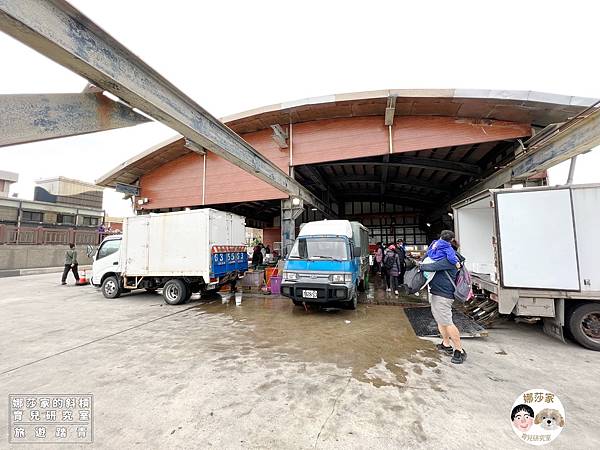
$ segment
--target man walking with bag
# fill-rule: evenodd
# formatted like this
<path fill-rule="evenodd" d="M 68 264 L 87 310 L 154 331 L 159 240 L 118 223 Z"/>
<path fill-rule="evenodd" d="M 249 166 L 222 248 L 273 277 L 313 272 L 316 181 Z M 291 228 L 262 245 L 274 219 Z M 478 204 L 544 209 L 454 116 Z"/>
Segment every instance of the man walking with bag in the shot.
<path fill-rule="evenodd" d="M 79 280 L 78 269 L 77 251 L 73 248 L 75 248 L 75 244 L 69 244 L 69 249 L 65 253 L 65 259 L 64 268 L 61 285 L 67 285 L 66 281 L 69 271 L 72 271 L 77 283 Z"/>
<path fill-rule="evenodd" d="M 458 268 L 446 258 L 440 260 L 428 263 L 420 264 L 420 270 L 428 272 L 436 272 L 433 276 L 429 283 L 430 292 L 429 301 L 431 305 L 432 314 L 437 323 L 439 332 L 442 337 L 442 343 L 435 345 L 438 350 L 452 356 L 451 362 L 457 364 L 461 364 L 467 359 L 467 353 L 462 347 L 459 329 L 453 324 L 452 317 L 452 305 L 454 301 L 455 286 L 452 280 L 455 280 L 458 272 Z M 446 230 L 441 233 L 447 233 L 450 242 L 454 237 L 454 233 Z M 454 346 L 452 348 L 451 341 Z"/>

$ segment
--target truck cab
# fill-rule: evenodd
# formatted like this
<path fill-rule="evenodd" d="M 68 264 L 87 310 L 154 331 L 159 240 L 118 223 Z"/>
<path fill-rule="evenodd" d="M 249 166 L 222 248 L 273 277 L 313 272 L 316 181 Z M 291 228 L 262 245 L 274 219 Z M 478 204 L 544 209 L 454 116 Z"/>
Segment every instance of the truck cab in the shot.
<path fill-rule="evenodd" d="M 357 309 L 358 290 L 363 290 L 367 287 L 368 261 L 368 230 L 357 222 L 342 220 L 324 221 L 310 222 L 302 228 L 285 262 L 281 293 L 292 300 L 296 306 L 305 303 L 327 304 L 332 303 L 343 303 L 348 309 Z"/>
<path fill-rule="evenodd" d="M 104 281 L 111 276 L 117 279 L 121 272 L 120 254 L 120 250 L 122 239 L 121 235 L 109 236 L 103 240 L 94 257 L 94 261 L 92 267 L 92 277 L 91 281 L 94 286 L 98 287 L 102 286 Z M 114 290 L 119 290 L 119 284 L 114 282 L 102 287 L 108 289 L 110 294 Z"/>

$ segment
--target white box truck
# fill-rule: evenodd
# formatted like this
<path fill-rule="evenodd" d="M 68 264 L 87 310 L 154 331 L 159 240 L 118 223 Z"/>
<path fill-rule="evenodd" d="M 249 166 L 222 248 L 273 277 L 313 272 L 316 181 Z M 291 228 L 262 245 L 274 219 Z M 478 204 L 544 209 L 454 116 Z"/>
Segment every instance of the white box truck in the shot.
<path fill-rule="evenodd" d="M 124 292 L 140 289 L 151 291 L 161 289 L 166 303 L 177 304 L 187 301 L 193 293 L 207 293 L 216 292 L 226 283 L 234 285 L 247 269 L 248 263 L 245 241 L 245 219 L 237 215 L 212 209 L 195 210 L 167 213 L 141 215 L 124 219 L 122 235 L 109 236 L 100 245 L 94 258 L 92 284 L 100 288 L 105 298 L 115 298 Z"/>
<path fill-rule="evenodd" d="M 497 302 L 499 313 L 544 320 L 544 332 L 563 339 L 565 328 L 579 344 L 591 349 L 600 350 L 600 227 L 600 184 L 514 189 L 488 190 L 453 205 L 455 229 L 461 252 L 466 258 L 466 266 L 472 273 L 474 286 L 478 292 Z"/>

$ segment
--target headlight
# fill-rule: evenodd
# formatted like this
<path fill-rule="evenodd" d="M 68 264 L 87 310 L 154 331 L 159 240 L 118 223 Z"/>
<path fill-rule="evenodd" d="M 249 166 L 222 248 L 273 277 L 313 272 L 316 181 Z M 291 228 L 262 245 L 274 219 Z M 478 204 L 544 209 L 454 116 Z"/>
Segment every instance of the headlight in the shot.
<path fill-rule="evenodd" d="M 298 274 L 293 272 L 285 272 L 284 271 L 283 276 L 285 280 L 297 280 L 297 278 Z"/>
<path fill-rule="evenodd" d="M 329 276 L 329 280 L 334 283 L 352 282 L 352 275 L 350 274 L 333 274 Z"/>

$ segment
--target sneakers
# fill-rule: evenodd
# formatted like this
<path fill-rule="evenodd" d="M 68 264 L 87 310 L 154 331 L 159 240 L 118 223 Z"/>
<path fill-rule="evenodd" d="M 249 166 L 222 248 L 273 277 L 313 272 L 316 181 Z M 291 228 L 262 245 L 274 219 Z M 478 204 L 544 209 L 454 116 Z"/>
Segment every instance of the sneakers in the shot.
<path fill-rule="evenodd" d="M 455 364 L 461 364 L 466 360 L 467 356 L 467 354 L 465 350 L 463 348 L 462 352 L 457 350 L 455 350 L 451 359 L 451 362 Z"/>
<path fill-rule="evenodd" d="M 65 285 L 68 283 L 64 282 L 61 282 L 61 285 Z"/>
<path fill-rule="evenodd" d="M 391 288 L 387 288 L 386 291 L 387 292 L 391 292 Z"/>
<path fill-rule="evenodd" d="M 444 353 L 448 355 L 453 355 L 453 353 L 454 351 L 452 346 L 446 346 L 442 343 L 440 343 L 436 345 L 436 349 L 439 351 Z"/>
<path fill-rule="evenodd" d="M 397 290 L 395 290 L 394 293 L 397 297 L 399 295 L 399 291 Z"/>

